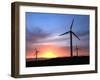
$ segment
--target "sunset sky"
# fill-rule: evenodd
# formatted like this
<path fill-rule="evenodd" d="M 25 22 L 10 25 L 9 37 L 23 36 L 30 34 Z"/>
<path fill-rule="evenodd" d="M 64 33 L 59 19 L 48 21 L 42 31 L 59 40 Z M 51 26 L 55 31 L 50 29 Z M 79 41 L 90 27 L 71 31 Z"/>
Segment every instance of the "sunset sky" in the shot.
<path fill-rule="evenodd" d="M 65 57 L 69 57 L 70 55 L 70 38 L 69 34 L 64 35 L 62 36 L 58 36 L 61 34 L 65 32 L 69 31 L 71 23 L 72 23 L 73 18 L 74 16 L 74 20 L 73 29 L 72 27 L 73 32 L 77 34 L 79 36 L 80 40 L 73 36 L 73 54 L 76 55 L 76 49 L 75 47 L 77 43 L 79 50 L 79 55 L 82 56 L 86 55 L 85 56 L 89 55 L 89 15 L 82 15 L 66 14 L 58 14 L 44 13 L 40 13 L 26 12 L 26 57 L 27 59 L 32 58 L 36 58 L 35 49 L 34 51 L 35 47 L 39 52 L 38 53 L 38 58 L 48 58 Z"/>

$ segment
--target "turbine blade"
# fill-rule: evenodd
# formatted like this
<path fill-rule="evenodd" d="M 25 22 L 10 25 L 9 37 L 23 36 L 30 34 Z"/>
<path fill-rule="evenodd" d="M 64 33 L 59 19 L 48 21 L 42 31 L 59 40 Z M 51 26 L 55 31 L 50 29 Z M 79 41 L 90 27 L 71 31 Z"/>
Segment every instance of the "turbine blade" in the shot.
<path fill-rule="evenodd" d="M 58 36 L 60 36 L 70 33 L 68 32 L 70 31 L 66 32 L 60 35 Z"/>
<path fill-rule="evenodd" d="M 73 26 L 74 20 L 74 19 L 73 17 L 72 23 L 70 27 L 70 29 L 71 31 Z"/>
<path fill-rule="evenodd" d="M 73 32 L 72 32 L 74 36 L 80 40 L 80 38 Z"/>

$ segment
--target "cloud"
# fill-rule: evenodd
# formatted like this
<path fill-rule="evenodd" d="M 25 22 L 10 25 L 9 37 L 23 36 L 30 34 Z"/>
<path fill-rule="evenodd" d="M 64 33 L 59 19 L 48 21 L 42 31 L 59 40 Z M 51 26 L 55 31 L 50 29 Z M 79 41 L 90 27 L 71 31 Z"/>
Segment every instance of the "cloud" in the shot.
<path fill-rule="evenodd" d="M 49 33 L 38 27 L 33 27 L 35 28 L 31 28 L 31 30 L 27 28 L 26 31 L 26 49 L 28 50 L 32 50 L 30 49 L 34 47 L 32 46 L 43 45 L 52 45 L 65 46 L 69 46 L 70 37 L 68 33 L 68 35 L 60 36 L 59 37 L 59 33 L 54 33 L 56 34 Z M 73 40 L 73 46 L 75 41 L 76 44 L 76 40 L 78 44 L 79 42 L 79 46 L 80 44 L 82 48 L 89 48 L 89 31 L 88 30 L 86 31 L 79 31 L 74 33 L 78 36 L 79 36 L 80 40 L 81 41 L 77 41 L 77 39 Z"/>
<path fill-rule="evenodd" d="M 33 44 L 36 43 L 37 43 L 37 41 L 45 38 L 51 35 L 51 34 L 38 27 L 32 27 L 31 29 L 27 27 L 26 28 L 26 51 L 32 51 L 33 49 Z"/>
<path fill-rule="evenodd" d="M 32 43 L 37 42 L 37 40 L 45 38 L 49 36 L 51 34 L 47 32 L 46 32 L 40 28 L 39 27 L 35 27 L 31 29 L 31 30 L 27 28 L 26 31 L 26 41 L 29 42 L 34 42 Z"/>
<path fill-rule="evenodd" d="M 65 35 L 66 36 L 59 36 L 57 33 L 56 35 L 52 35 L 47 37 L 47 38 L 40 40 L 37 41 L 44 42 L 55 42 L 64 41 L 68 39 L 69 39 L 69 37 Z"/>
<path fill-rule="evenodd" d="M 76 32 L 78 36 L 82 37 L 87 36 L 89 35 L 89 31 L 88 30 L 86 31 L 82 31 Z"/>

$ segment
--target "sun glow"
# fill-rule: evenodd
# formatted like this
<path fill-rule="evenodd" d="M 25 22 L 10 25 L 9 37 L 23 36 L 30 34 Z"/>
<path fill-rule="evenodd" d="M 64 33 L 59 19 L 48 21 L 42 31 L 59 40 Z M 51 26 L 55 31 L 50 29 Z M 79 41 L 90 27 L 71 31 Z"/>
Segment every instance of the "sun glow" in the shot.
<path fill-rule="evenodd" d="M 38 51 L 39 51 L 37 55 L 37 58 L 55 58 L 62 57 L 66 57 L 70 56 L 69 52 L 70 53 L 69 51 L 70 50 L 65 47 L 61 47 L 53 45 L 44 45 L 40 46 L 42 45 L 38 46 L 40 45 L 36 46 L 38 47 Z M 27 56 L 28 60 L 30 58 L 36 58 L 36 54 L 35 51 L 29 51 L 31 52 L 27 52 Z M 33 49 L 34 49 L 34 48 L 33 47 Z"/>
<path fill-rule="evenodd" d="M 47 51 L 49 52 L 45 52 L 42 56 L 42 57 L 47 58 L 56 58 L 58 56 L 52 51 Z"/>

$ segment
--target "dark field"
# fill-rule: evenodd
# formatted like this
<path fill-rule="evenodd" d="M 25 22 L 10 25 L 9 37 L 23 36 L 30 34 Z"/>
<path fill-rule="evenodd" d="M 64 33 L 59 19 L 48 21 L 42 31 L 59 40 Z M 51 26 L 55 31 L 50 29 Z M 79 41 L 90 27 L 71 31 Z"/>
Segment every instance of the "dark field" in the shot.
<path fill-rule="evenodd" d="M 26 67 L 34 67 L 47 66 L 54 66 L 67 65 L 78 65 L 85 64 L 89 64 L 90 60 L 89 62 L 89 56 L 79 56 L 77 57 L 67 57 L 59 58 L 47 59 L 46 61 L 46 59 L 35 61 L 29 60 L 31 61 L 26 61 Z"/>

